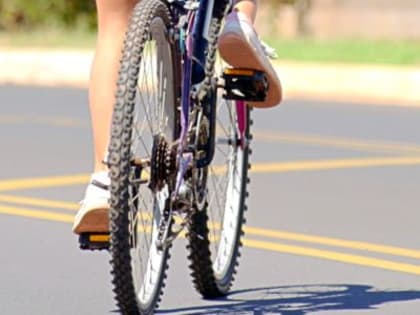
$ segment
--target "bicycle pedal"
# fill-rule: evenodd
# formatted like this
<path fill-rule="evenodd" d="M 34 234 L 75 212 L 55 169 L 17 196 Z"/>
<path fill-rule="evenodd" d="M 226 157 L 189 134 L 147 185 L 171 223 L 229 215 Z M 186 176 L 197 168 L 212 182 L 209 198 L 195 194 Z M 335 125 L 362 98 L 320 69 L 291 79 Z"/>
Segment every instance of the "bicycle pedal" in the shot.
<path fill-rule="evenodd" d="M 82 233 L 79 237 L 79 244 L 81 249 L 84 250 L 105 250 L 109 249 L 109 245 L 110 237 L 109 233 Z"/>
<path fill-rule="evenodd" d="M 225 87 L 224 85 L 225 93 L 224 98 L 230 100 L 238 100 L 254 102 L 263 102 L 266 98 L 269 86 L 268 81 L 264 72 L 250 69 L 228 68 L 223 71 L 223 78 L 225 82 Z"/>

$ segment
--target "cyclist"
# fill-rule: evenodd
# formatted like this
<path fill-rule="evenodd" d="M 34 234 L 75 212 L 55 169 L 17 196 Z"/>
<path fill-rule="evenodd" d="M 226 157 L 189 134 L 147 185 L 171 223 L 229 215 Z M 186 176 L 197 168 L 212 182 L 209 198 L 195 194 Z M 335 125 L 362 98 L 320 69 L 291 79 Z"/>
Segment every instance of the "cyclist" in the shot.
<path fill-rule="evenodd" d="M 138 0 L 96 0 L 98 16 L 98 32 L 95 57 L 92 66 L 89 89 L 89 98 L 94 144 L 94 172 L 87 187 L 82 205 L 75 218 L 73 228 L 74 233 L 78 234 L 88 232 L 108 232 L 109 228 L 108 214 L 110 194 L 109 190 L 110 180 L 107 168 L 103 161 L 106 154 L 110 132 L 110 125 L 114 102 L 114 97 L 122 45 L 130 14 Z M 280 82 L 268 59 L 255 31 L 253 25 L 256 16 L 258 0 L 236 0 L 232 13 L 228 16 L 219 41 L 219 48 L 222 58 L 233 67 L 261 70 L 265 72 L 269 82 L 269 88 L 266 100 L 262 102 L 248 104 L 255 107 L 271 107 L 280 103 L 282 96 Z"/>

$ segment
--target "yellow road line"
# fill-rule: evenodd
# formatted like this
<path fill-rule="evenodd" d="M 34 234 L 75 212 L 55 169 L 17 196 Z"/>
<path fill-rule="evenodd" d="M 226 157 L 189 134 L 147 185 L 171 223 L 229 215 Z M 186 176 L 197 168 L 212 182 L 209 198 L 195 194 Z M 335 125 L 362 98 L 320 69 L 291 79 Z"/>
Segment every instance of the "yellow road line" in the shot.
<path fill-rule="evenodd" d="M 325 136 L 320 136 L 308 134 L 301 134 L 276 132 L 261 130 L 255 130 L 253 133 L 258 140 L 262 141 L 277 142 L 298 143 L 308 145 L 313 145 L 355 150 L 359 151 L 376 152 L 399 154 L 420 154 L 420 146 L 413 144 L 373 141 L 366 141 L 358 139 L 344 138 Z M 0 123 L 5 124 L 26 124 L 31 123 L 63 127 L 80 128 L 88 127 L 87 123 L 78 119 L 58 116 L 27 116 L 8 114 L 4 114 L 0 116 Z"/>
<path fill-rule="evenodd" d="M 12 203 L 17 204 L 35 206 L 39 206 L 48 208 L 72 210 L 78 210 L 80 206 L 76 203 L 72 202 L 59 201 L 46 199 L 26 197 L 9 195 L 0 194 L 0 202 Z"/>
<path fill-rule="evenodd" d="M 323 160 L 312 160 L 288 162 L 269 163 L 253 164 L 251 171 L 253 173 L 277 173 L 303 171 L 317 171 L 338 169 L 357 168 L 375 167 L 394 166 L 399 166 L 420 165 L 420 157 L 379 157 L 377 158 L 365 158 L 345 159 Z"/>
<path fill-rule="evenodd" d="M 318 171 L 338 169 L 375 167 L 420 165 L 420 157 L 379 157 L 375 158 L 334 159 L 328 160 L 306 160 L 289 162 L 263 163 L 257 163 L 252 165 L 251 172 L 256 174 L 263 173 L 278 173 L 304 171 Z M 89 174 L 79 174 L 77 175 L 57 176 L 21 179 L 0 180 L 0 191 L 9 191 L 26 189 L 41 188 L 56 187 L 76 185 L 86 184 L 89 179 Z M 218 172 L 222 170 L 216 166 L 213 168 Z"/>
<path fill-rule="evenodd" d="M 358 265 L 382 269 L 399 272 L 420 275 L 420 266 L 417 265 L 401 263 L 392 261 L 356 255 L 305 247 L 295 246 L 278 243 L 254 240 L 246 238 L 243 241 L 244 245 L 251 248 L 265 250 L 302 256 L 311 257 L 340 262 L 349 264 Z M 55 221 L 73 223 L 73 216 L 69 215 L 45 211 L 36 210 L 24 208 L 19 208 L 0 205 L 0 213 L 8 215 L 18 216 L 41 219 L 51 221 Z"/>
<path fill-rule="evenodd" d="M 411 264 L 400 263 L 387 260 L 372 258 L 368 257 L 331 251 L 322 250 L 311 248 L 287 245 L 283 244 L 263 241 L 259 241 L 245 238 L 243 241 L 244 245 L 251 248 L 268 250 L 271 251 L 285 253 L 302 256 L 319 258 L 333 261 L 376 268 L 405 273 L 420 275 L 420 266 Z"/>
<path fill-rule="evenodd" d="M 261 130 L 255 130 L 253 133 L 257 139 L 261 141 L 297 143 L 309 145 L 331 147 L 361 151 L 389 153 L 404 154 L 420 154 L 420 146 L 413 144 L 373 141 L 367 141 L 359 139 L 333 137 L 327 136 L 320 136 L 308 134 L 300 134 L 276 132 Z M 8 114 L 4 114 L 0 116 L 0 123 L 5 124 L 26 124 L 31 123 L 63 127 L 80 128 L 88 127 L 87 123 L 78 119 L 59 116 L 27 116 Z"/>
<path fill-rule="evenodd" d="M 301 134 L 277 132 L 262 130 L 255 130 L 253 133 L 256 138 L 261 141 L 297 143 L 309 145 L 332 147 L 346 149 L 351 149 L 360 151 L 405 154 L 420 154 L 420 146 L 414 144 L 374 141 L 367 141 L 359 139 L 333 137 L 327 136 L 322 136 L 307 134 Z M 0 117 L 0 123 L 7 124 L 40 124 L 63 127 L 82 128 L 88 127 L 87 123 L 79 119 L 60 116 L 27 116 L 8 114 L 2 114 Z"/>
<path fill-rule="evenodd" d="M 60 214 L 62 213 L 53 212 L 23 208 L 12 207 L 3 205 L 0 205 L 0 214 L 7 214 L 5 215 L 19 216 L 47 220 L 52 221 L 67 222 L 72 223 L 74 219 L 74 215 Z"/>
<path fill-rule="evenodd" d="M 277 133 L 273 132 L 256 130 L 253 134 L 258 141 L 278 142 L 297 143 L 308 145 L 330 147 L 345 149 L 349 149 L 361 151 L 385 153 L 404 154 L 404 155 L 411 154 L 420 154 L 420 146 L 413 144 L 398 143 L 390 142 L 368 141 L 357 139 L 333 137 L 320 136 L 304 134 L 282 133 Z"/>
<path fill-rule="evenodd" d="M 373 252 L 411 258 L 420 259 L 420 250 L 416 250 L 392 246 L 388 246 L 363 242 L 352 241 L 340 239 L 295 233 L 266 229 L 251 227 L 244 227 L 245 233 L 250 235 L 267 237 L 300 242 L 337 247 L 358 250 Z"/>
<path fill-rule="evenodd" d="M 0 117 L 0 123 L 3 124 L 37 124 L 55 126 L 61 127 L 82 128 L 89 127 L 88 123 L 85 122 L 78 119 L 60 116 L 27 116 L 8 114 L 10 115 L 2 114 Z"/>
<path fill-rule="evenodd" d="M 27 189 L 37 188 L 58 187 L 75 185 L 86 184 L 89 180 L 89 174 L 77 174 L 79 175 L 59 176 L 43 177 L 33 178 L 2 180 L 0 182 L 0 191 L 7 191 Z"/>
<path fill-rule="evenodd" d="M 283 231 L 246 226 L 244 229 L 247 235 L 259 236 L 279 239 L 293 241 L 344 248 L 358 250 L 411 258 L 420 259 L 420 250 L 409 249 L 405 248 L 362 242 L 339 239 L 299 233 L 294 233 Z M 0 202 L 5 202 L 23 205 L 36 206 L 58 209 L 63 209 L 75 211 L 79 209 L 78 203 L 62 201 L 24 197 L 0 194 Z M 220 229 L 220 223 L 211 222 L 210 228 L 216 229 Z M 151 220 L 151 218 L 142 218 L 145 219 Z M 145 214 L 149 216 L 151 214 Z"/>
<path fill-rule="evenodd" d="M 344 248 L 367 251 L 398 256 L 420 259 L 420 250 L 415 250 L 369 243 L 363 242 L 350 241 L 341 239 L 332 238 L 296 233 L 267 229 L 246 226 L 244 229 L 246 234 L 286 240 L 302 242 Z M 0 202 L 4 202 L 24 205 L 46 207 L 46 208 L 63 209 L 75 211 L 79 209 L 78 203 L 36 198 L 32 198 L 9 195 L 4 195 L 0 194 Z M 220 229 L 220 223 L 218 224 L 212 223 L 211 228 Z"/>

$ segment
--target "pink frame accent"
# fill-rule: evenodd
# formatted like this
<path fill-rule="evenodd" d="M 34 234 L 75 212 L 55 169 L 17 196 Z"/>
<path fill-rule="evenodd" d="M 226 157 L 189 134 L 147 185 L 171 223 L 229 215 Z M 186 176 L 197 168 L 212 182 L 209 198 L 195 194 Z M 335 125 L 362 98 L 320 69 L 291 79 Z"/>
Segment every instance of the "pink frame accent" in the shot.
<path fill-rule="evenodd" d="M 241 148 L 244 149 L 246 145 L 246 140 L 245 136 L 247 125 L 247 111 L 246 107 L 248 105 L 243 101 L 236 101 L 237 120 L 238 124 L 239 133 L 240 133 Z"/>

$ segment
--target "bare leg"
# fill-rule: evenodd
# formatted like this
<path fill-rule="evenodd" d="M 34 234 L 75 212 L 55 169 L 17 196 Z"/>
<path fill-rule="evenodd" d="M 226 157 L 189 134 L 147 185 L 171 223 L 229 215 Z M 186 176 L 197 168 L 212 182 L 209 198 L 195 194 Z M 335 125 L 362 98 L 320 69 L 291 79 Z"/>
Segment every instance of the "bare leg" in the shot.
<path fill-rule="evenodd" d="M 254 22 L 256 17 L 258 4 L 258 0 L 237 0 L 236 2 L 235 0 L 234 10 L 236 10 L 244 14 L 253 22 Z"/>
<path fill-rule="evenodd" d="M 94 148 L 94 172 L 106 170 L 106 166 L 102 162 L 105 156 L 108 144 L 110 133 L 110 126 L 115 96 L 115 90 L 122 45 L 130 14 L 137 0 L 96 0 L 98 15 L 98 34 L 95 57 L 93 62 L 89 88 L 89 99 L 93 132 Z"/>
<path fill-rule="evenodd" d="M 98 15 L 98 34 L 95 57 L 92 67 L 89 89 L 89 97 L 94 143 L 94 174 L 92 174 L 91 181 L 87 187 L 82 205 L 75 217 L 73 231 L 77 234 L 89 232 L 109 232 L 109 202 L 110 194 L 109 190 L 100 185 L 109 186 L 109 178 L 107 168 L 102 162 L 106 153 L 110 135 L 111 120 L 115 98 L 115 91 L 122 48 L 122 44 L 131 12 L 137 0 L 96 0 Z"/>

